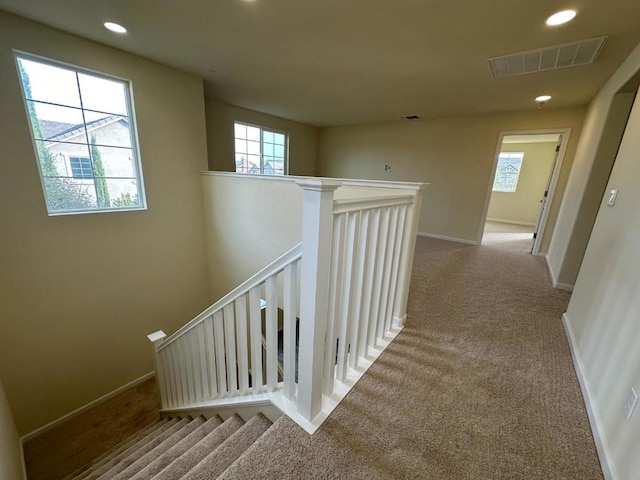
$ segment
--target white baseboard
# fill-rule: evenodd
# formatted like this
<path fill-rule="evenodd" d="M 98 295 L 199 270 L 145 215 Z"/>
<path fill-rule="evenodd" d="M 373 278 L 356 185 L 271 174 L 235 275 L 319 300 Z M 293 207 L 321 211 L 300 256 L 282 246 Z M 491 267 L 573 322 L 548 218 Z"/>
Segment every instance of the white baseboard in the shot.
<path fill-rule="evenodd" d="M 537 225 L 534 223 L 526 222 L 510 220 L 505 219 L 491 218 L 487 217 L 485 221 L 489 221 L 508 224 L 527 226 L 535 227 Z"/>
<path fill-rule="evenodd" d="M 155 371 L 152 371 L 108 393 L 97 399 L 92 401 L 85 405 L 55 420 L 24 435 L 20 439 L 23 444 L 33 438 L 45 432 L 50 430 L 74 417 L 79 415 L 96 406 L 137 385 L 155 376 Z"/>
<path fill-rule="evenodd" d="M 557 282 L 555 274 L 549 260 L 549 256 L 545 253 L 537 254 L 544 258 L 546 263 L 550 278 L 552 286 L 557 289 L 569 292 L 573 292 L 574 286 L 572 285 Z"/>
<path fill-rule="evenodd" d="M 568 341 L 574 366 L 578 379 L 584 400 L 596 448 L 605 480 L 616 480 L 619 478 L 617 474 L 608 443 L 605 437 L 600 418 L 590 390 L 579 351 L 575 341 L 569 318 L 566 312 L 562 316 L 562 321 Z"/>
<path fill-rule="evenodd" d="M 417 232 L 418 236 L 431 238 L 455 242 L 472 245 L 479 245 L 476 241 L 446 236 L 434 234 L 423 232 Z"/>

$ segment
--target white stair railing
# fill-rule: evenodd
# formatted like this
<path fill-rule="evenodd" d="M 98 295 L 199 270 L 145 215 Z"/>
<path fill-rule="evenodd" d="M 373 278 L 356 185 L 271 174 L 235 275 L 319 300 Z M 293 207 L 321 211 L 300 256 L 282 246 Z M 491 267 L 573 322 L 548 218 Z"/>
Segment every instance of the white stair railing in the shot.
<path fill-rule="evenodd" d="M 302 242 L 224 297 L 168 338 L 160 331 L 148 336 L 155 346 L 157 375 L 164 411 L 217 407 L 266 398 L 312 434 L 401 329 L 404 323 L 422 189 L 421 184 L 411 184 L 404 193 L 396 183 L 392 195 L 334 199 L 334 193 L 345 181 L 311 178 L 300 178 L 295 180 L 303 190 Z M 282 330 L 282 363 L 278 359 L 278 332 Z"/>
<path fill-rule="evenodd" d="M 156 360 L 156 369 L 163 409 L 172 409 L 203 404 L 213 400 L 272 392 L 278 387 L 278 309 L 284 311 L 284 391 L 291 395 L 295 390 L 295 332 L 298 307 L 297 282 L 297 271 L 302 249 L 297 245 L 199 315 L 168 338 L 161 332 L 152 333 L 148 338 L 155 344 Z M 263 335 L 265 339 L 265 364 L 263 364 Z M 283 298 L 282 308 L 279 308 L 279 293 Z"/>

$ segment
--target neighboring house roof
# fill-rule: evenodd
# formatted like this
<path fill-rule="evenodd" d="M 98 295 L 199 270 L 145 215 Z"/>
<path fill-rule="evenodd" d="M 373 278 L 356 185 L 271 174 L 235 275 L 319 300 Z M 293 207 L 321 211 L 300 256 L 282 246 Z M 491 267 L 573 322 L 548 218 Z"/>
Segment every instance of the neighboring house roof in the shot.
<path fill-rule="evenodd" d="M 71 124 L 46 120 L 40 120 L 40 129 L 44 140 L 53 141 L 64 141 L 84 133 L 85 125 L 83 124 Z M 87 131 L 95 129 L 117 121 L 121 121 L 128 124 L 128 118 L 116 115 L 112 115 L 107 117 L 90 122 L 86 124 Z"/>

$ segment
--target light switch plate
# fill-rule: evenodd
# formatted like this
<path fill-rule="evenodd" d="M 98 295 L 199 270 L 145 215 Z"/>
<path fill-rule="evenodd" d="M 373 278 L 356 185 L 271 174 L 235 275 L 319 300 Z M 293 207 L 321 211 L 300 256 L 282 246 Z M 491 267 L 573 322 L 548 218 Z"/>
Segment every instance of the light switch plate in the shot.
<path fill-rule="evenodd" d="M 631 388 L 631 391 L 624 406 L 624 410 L 625 416 L 629 421 L 633 414 L 635 408 L 638 402 L 638 395 L 634 388 Z"/>
<path fill-rule="evenodd" d="M 618 192 L 618 190 L 616 189 L 612 189 L 609 193 L 609 197 L 607 203 L 608 206 L 614 206 L 615 204 Z"/>

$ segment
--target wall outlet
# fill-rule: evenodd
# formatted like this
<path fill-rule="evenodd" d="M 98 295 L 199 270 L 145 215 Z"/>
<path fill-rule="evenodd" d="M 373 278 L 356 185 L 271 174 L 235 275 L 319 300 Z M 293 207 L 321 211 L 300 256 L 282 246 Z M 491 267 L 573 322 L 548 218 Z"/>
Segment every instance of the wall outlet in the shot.
<path fill-rule="evenodd" d="M 624 406 L 624 411 L 626 419 L 630 420 L 634 412 L 636 406 L 638 402 L 638 395 L 634 388 L 631 388 L 631 391 L 628 397 Z"/>

